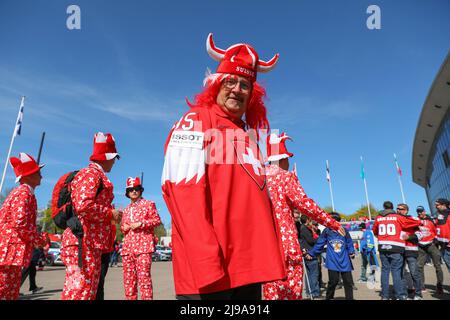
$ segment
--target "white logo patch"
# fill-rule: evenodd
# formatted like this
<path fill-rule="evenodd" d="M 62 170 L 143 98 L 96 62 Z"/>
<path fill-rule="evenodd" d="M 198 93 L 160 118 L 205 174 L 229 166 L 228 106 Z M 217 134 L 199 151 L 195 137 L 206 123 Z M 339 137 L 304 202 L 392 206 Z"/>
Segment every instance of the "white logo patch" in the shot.
<path fill-rule="evenodd" d="M 173 132 L 170 139 L 169 146 L 176 147 L 183 147 L 199 149 L 203 149 L 204 134 L 203 132 L 193 131 L 183 131 L 177 130 L 179 131 L 173 131 Z"/>

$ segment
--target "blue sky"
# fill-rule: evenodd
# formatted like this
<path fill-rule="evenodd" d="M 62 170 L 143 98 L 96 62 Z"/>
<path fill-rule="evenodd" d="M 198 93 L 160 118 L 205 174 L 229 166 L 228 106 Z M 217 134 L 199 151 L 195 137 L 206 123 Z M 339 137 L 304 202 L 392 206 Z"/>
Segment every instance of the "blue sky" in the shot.
<path fill-rule="evenodd" d="M 144 170 L 145 197 L 155 201 L 165 224 L 170 223 L 170 216 L 161 197 L 160 179 L 163 162 L 163 146 L 170 128 L 186 110 L 185 97 L 191 98 L 200 91 L 206 67 L 215 70 L 217 64 L 206 54 L 205 41 L 208 33 L 213 31 L 217 46 L 224 48 L 239 42 L 247 42 L 254 46 L 262 59 L 268 60 L 278 51 L 281 58 L 275 70 L 258 78 L 266 87 L 269 98 L 267 105 L 272 128 L 287 132 L 295 141 L 287 143 L 289 150 L 294 153 L 300 180 L 308 195 L 324 207 L 331 204 L 328 186 L 325 177 L 325 159 L 330 161 L 336 210 L 351 214 L 365 203 L 364 187 L 360 175 L 360 155 L 364 156 L 370 202 L 380 209 L 383 200 L 402 201 L 393 160 L 395 152 L 404 173 L 403 180 L 407 202 L 413 207 L 420 204 L 428 206 L 424 190 L 411 181 L 412 144 L 421 109 L 433 80 L 450 47 L 446 30 L 450 30 L 450 4 L 447 0 L 423 1 L 247 1 L 116 1 L 45 1 L 1 0 L 0 6 L 0 160 L 3 168 L 21 96 L 26 95 L 22 134 L 16 140 L 12 155 L 22 151 L 37 155 L 42 130 L 47 134 L 41 161 L 47 164 L 43 171 L 44 180 L 36 192 L 40 208 L 50 200 L 53 185 L 61 174 L 87 165 L 91 151 L 93 134 L 98 131 L 112 132 L 122 157 L 109 176 L 115 187 L 115 203 L 120 206 L 129 203 L 123 194 L 126 177 L 139 175 Z M 366 27 L 367 7 L 376 3 L 381 9 L 381 30 L 370 30 Z M 81 30 L 66 29 L 67 7 L 76 3 L 81 9 Z M 14 186 L 13 170 L 8 168 L 6 187 Z"/>

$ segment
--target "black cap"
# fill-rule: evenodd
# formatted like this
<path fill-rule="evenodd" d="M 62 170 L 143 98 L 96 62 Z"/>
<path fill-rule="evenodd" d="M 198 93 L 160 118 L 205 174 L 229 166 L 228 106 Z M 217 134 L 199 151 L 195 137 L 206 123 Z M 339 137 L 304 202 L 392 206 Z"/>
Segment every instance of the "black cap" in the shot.
<path fill-rule="evenodd" d="M 419 212 L 424 212 L 425 210 L 426 209 L 422 206 L 418 206 L 416 209 L 416 212 L 421 213 Z"/>

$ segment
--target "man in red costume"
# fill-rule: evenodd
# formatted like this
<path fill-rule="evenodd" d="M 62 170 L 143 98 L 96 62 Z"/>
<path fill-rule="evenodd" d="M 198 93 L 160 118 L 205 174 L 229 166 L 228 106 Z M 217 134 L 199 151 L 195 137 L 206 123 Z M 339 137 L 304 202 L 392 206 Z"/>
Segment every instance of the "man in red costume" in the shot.
<path fill-rule="evenodd" d="M 278 54 L 268 62 L 260 60 L 255 50 L 249 44 L 236 44 L 225 50 L 215 47 L 211 33 L 207 39 L 207 51 L 212 58 L 220 62 L 217 71 L 206 78 L 204 91 L 196 96 L 195 103 L 172 129 L 165 144 L 165 161 L 162 176 L 163 195 L 172 218 L 173 268 L 177 299 L 261 299 L 261 283 L 285 278 L 285 272 L 280 240 L 267 189 L 262 156 L 255 139 L 248 131 L 269 128 L 263 99 L 265 91 L 256 81 L 257 71 L 268 72 L 274 67 L 278 59 Z"/>
<path fill-rule="evenodd" d="M 267 142 L 268 160 L 270 163 L 266 168 L 267 180 L 268 188 L 281 234 L 287 273 L 287 279 L 264 284 L 263 288 L 264 298 L 267 300 L 295 300 L 302 299 L 303 278 L 302 251 L 298 239 L 298 233 L 295 225 L 294 214 L 295 209 L 314 220 L 331 229 L 338 231 L 341 235 L 345 235 L 345 231 L 341 225 L 328 214 L 321 209 L 312 199 L 308 198 L 294 173 L 289 171 L 289 158 L 294 155 L 286 150 L 285 141 L 291 138 L 284 133 L 279 136 L 274 132 L 267 137 Z"/>
<path fill-rule="evenodd" d="M 71 182 L 73 207 L 82 229 L 82 261 L 80 269 L 78 257 L 79 249 L 78 242 L 80 238 L 75 235 L 69 227 L 63 232 L 61 256 L 66 268 L 66 276 L 62 296 L 62 300 L 95 300 L 101 269 L 101 258 L 102 252 L 108 249 L 111 243 L 111 225 L 112 220 L 119 222 L 122 213 L 117 210 L 113 209 L 112 202 L 114 198 L 113 191 L 113 185 L 105 174 L 111 171 L 115 161 L 119 156 L 116 150 L 115 141 L 112 135 L 100 132 L 94 135 L 93 153 L 90 158 L 91 162 L 88 167 L 81 169 Z"/>
<path fill-rule="evenodd" d="M 121 230 L 124 235 L 122 251 L 123 267 L 123 277 L 125 294 L 126 300 L 137 300 L 138 296 L 138 284 L 140 294 L 142 300 L 153 300 L 153 291 L 151 273 L 152 254 L 155 250 L 156 243 L 154 233 L 157 226 L 161 224 L 161 220 L 158 213 L 154 202 L 143 198 L 142 194 L 144 190 L 138 177 L 134 178 L 128 177 L 126 184 L 126 197 L 130 198 L 131 202 L 124 210 L 121 226 Z"/>
<path fill-rule="evenodd" d="M 0 210 L 0 300 L 16 300 L 19 295 L 21 283 L 21 273 L 22 267 L 27 267 L 30 263 L 33 247 L 42 247 L 48 242 L 48 236 L 45 234 L 39 234 L 36 227 L 37 207 L 37 202 L 34 193 L 34 189 L 39 186 L 42 178 L 40 170 L 44 165 L 38 165 L 35 161 L 33 157 L 25 153 L 20 153 L 18 158 L 14 157 L 9 158 L 17 178 L 15 182 L 20 182 L 20 185 L 11 191 Z"/>

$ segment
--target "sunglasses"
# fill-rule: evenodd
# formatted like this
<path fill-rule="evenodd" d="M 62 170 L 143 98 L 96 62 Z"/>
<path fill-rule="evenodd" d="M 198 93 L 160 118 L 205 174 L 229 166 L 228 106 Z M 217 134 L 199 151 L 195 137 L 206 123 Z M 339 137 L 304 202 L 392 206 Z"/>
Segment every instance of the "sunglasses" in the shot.
<path fill-rule="evenodd" d="M 127 192 L 131 192 L 135 191 L 136 192 L 140 192 L 141 190 L 141 188 L 139 187 L 135 187 L 131 188 L 127 188 Z"/>
<path fill-rule="evenodd" d="M 403 211 L 407 209 L 403 208 L 398 208 L 395 210 L 399 211 Z"/>

